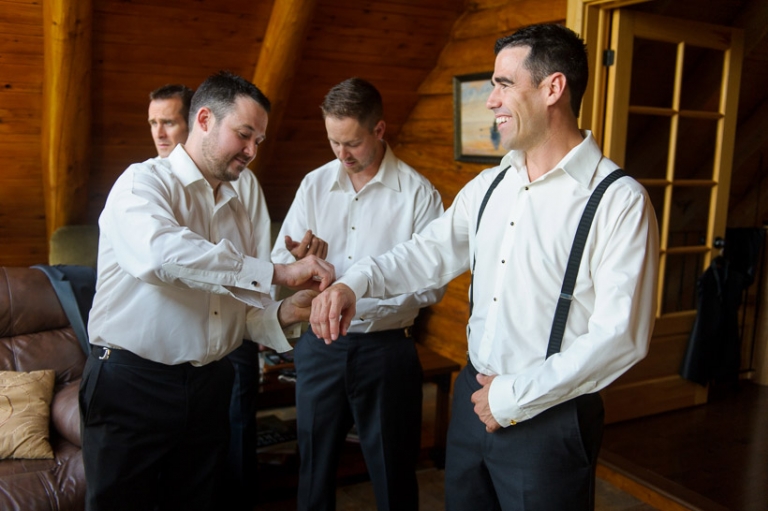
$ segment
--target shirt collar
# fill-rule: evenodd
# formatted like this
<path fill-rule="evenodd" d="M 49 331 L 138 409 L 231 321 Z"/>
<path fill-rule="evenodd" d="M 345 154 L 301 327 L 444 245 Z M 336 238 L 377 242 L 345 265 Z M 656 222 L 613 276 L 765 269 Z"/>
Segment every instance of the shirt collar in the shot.
<path fill-rule="evenodd" d="M 374 183 L 379 183 L 395 191 L 400 191 L 400 184 L 397 170 L 398 160 L 386 142 L 384 142 L 385 146 L 385 153 L 376 175 L 362 188 L 364 189 Z M 346 190 L 353 190 L 350 178 L 339 161 L 337 178 L 331 185 L 331 190 L 337 189 Z"/>
<path fill-rule="evenodd" d="M 181 182 L 184 187 L 188 187 L 196 183 L 201 182 L 211 189 L 210 185 L 194 162 L 184 148 L 183 144 L 178 144 L 167 158 L 171 165 L 171 169 Z M 219 197 L 223 200 L 227 200 L 234 197 L 239 197 L 233 186 L 230 182 L 222 181 L 219 187 Z"/>
<path fill-rule="evenodd" d="M 603 156 L 601 151 L 590 130 L 582 130 L 582 134 L 584 138 L 582 142 L 573 148 L 560 160 L 553 170 L 560 169 L 567 175 L 583 186 L 588 188 L 591 181 Z M 525 168 L 525 161 L 524 152 L 513 150 L 506 154 L 502 159 L 500 166 L 505 169 L 508 166 L 519 170 Z M 544 175 L 551 173 L 551 171 Z"/>
<path fill-rule="evenodd" d="M 204 176 L 184 148 L 183 144 L 178 144 L 174 150 L 168 155 L 167 159 L 171 164 L 171 168 L 173 172 L 179 179 L 185 187 L 186 187 L 200 180 L 205 180 Z"/>

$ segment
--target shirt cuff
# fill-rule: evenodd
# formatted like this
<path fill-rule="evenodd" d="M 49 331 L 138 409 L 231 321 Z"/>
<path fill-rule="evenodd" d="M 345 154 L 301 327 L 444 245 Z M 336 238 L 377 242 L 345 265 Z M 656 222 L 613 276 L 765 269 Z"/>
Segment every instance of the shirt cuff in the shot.
<path fill-rule="evenodd" d="M 240 287 L 250 290 L 269 295 L 271 290 L 274 271 L 274 264 L 248 256 L 243 258 L 243 264 L 238 276 L 238 281 L 243 283 Z"/>
<path fill-rule="evenodd" d="M 514 377 L 510 375 L 499 375 L 494 378 L 491 384 L 488 396 L 490 411 L 497 422 L 503 427 L 511 426 L 528 419 L 528 416 L 517 404 L 512 390 L 514 381 Z"/>
<path fill-rule="evenodd" d="M 365 274 L 356 272 L 356 273 L 345 275 L 337 280 L 336 283 L 344 284 L 351 288 L 354 293 L 357 300 L 358 300 L 364 296 L 368 289 L 368 280 Z"/>
<path fill-rule="evenodd" d="M 258 309 L 254 308 L 250 309 L 246 325 L 252 340 L 264 346 L 272 349 L 280 353 L 291 350 L 292 346 L 288 341 L 278 318 L 278 312 L 281 302 L 272 302 L 264 309 Z"/>

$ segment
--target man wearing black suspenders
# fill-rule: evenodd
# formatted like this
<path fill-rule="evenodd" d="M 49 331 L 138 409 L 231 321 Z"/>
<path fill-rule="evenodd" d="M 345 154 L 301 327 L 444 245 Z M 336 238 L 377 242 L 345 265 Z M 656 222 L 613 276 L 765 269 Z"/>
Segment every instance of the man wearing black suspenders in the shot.
<path fill-rule="evenodd" d="M 347 329 L 357 297 L 384 296 L 440 286 L 469 269 L 473 271 L 467 332 L 469 362 L 456 379 L 448 439 L 445 480 L 447 510 L 583 511 L 593 509 L 595 469 L 603 428 L 603 405 L 598 392 L 646 355 L 655 317 L 658 264 L 658 230 L 652 204 L 643 187 L 620 171 L 616 164 L 604 157 L 590 132 L 579 130 L 577 119 L 588 76 L 587 58 L 583 41 L 569 29 L 558 25 L 533 25 L 498 40 L 492 90 L 486 105 L 494 112 L 503 147 L 510 150 L 498 167 L 487 169 L 467 184 L 444 214 L 411 239 L 379 257 L 361 261 L 313 302 L 311 320 L 313 331 L 330 343 Z"/>

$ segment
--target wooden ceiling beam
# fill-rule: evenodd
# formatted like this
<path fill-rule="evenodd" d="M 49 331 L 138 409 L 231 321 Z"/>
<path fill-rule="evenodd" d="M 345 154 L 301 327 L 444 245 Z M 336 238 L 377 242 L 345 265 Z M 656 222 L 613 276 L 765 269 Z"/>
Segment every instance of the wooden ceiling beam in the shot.
<path fill-rule="evenodd" d="M 297 66 L 301 61 L 302 49 L 314 12 L 316 0 L 275 0 L 256 67 L 253 81 L 271 101 L 272 108 L 270 113 L 266 139 L 259 147 L 253 169 L 257 176 L 261 175 L 269 164 L 273 153 L 279 127 L 286 108 L 286 104 L 290 95 Z"/>
<path fill-rule="evenodd" d="M 48 240 L 57 227 L 85 222 L 88 203 L 87 190 L 90 171 L 91 75 L 92 35 L 92 0 L 69 1 L 65 0 L 45 0 L 43 4 L 43 29 L 44 63 L 42 109 L 42 135 L 41 140 L 42 170 Z"/>

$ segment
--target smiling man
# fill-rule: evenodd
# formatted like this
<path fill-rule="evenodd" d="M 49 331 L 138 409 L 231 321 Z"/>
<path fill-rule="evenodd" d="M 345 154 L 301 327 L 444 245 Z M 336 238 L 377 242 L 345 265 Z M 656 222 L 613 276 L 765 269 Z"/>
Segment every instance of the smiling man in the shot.
<path fill-rule="evenodd" d="M 422 371 L 410 329 L 420 309 L 441 299 L 443 289 L 428 291 L 417 290 L 387 299 L 365 299 L 358 302 L 358 313 L 346 335 L 327 345 L 310 330 L 295 345 L 297 424 L 300 459 L 298 510 L 334 511 L 337 462 L 351 424 L 356 425 L 379 510 L 408 511 L 418 509 L 418 491 L 415 471 L 421 437 Z M 428 180 L 398 158 L 384 140 L 385 126 L 381 94 L 370 82 L 352 77 L 331 88 L 321 106 L 330 146 L 337 158 L 304 176 L 284 223 L 272 256 L 274 262 L 289 263 L 310 253 L 324 253 L 340 274 L 360 259 L 381 254 L 419 231 L 444 211 L 440 195 Z M 314 247 L 305 233 L 323 241 Z"/>
<path fill-rule="evenodd" d="M 346 271 L 341 279 L 312 301 L 312 331 L 330 343 L 348 330 L 359 298 L 387 296 L 441 286 L 470 268 L 473 272 L 468 326 L 468 362 L 455 381 L 445 472 L 446 510 L 588 511 L 594 508 L 595 467 L 602 436 L 603 407 L 599 392 L 646 355 L 655 319 L 658 263 L 658 231 L 653 209 L 645 188 L 629 177 L 618 178 L 604 193 L 588 235 L 572 295 L 561 296 L 564 275 L 582 211 L 597 186 L 618 167 L 604 156 L 590 132 L 579 130 L 577 119 L 588 76 L 587 57 L 582 39 L 561 25 L 532 25 L 498 40 L 488 108 L 494 112 L 502 145 L 509 151 L 499 166 L 483 171 L 461 190 L 446 213 L 408 241 L 381 256 L 365 259 Z M 561 346 L 549 343 L 556 306 L 561 298 L 571 302 Z"/>
<path fill-rule="evenodd" d="M 148 121 L 151 128 L 152 137 L 159 157 L 167 157 L 178 144 L 186 141 L 188 134 L 188 118 L 190 102 L 194 92 L 182 84 L 168 84 L 152 91 L 149 96 L 150 102 L 148 109 Z"/>
<path fill-rule="evenodd" d="M 100 231 L 97 286 L 89 321 L 89 335 L 93 349 L 85 367 L 80 392 L 87 510 L 214 510 L 222 505 L 215 497 L 214 485 L 223 468 L 227 450 L 229 404 L 233 381 L 232 365 L 223 358 L 240 345 L 244 337 L 284 352 L 291 348 L 281 328 L 307 318 L 312 289 L 302 290 L 283 302 L 272 302 L 269 293 L 272 284 L 321 290 L 335 277 L 332 265 L 311 255 L 290 265 L 273 264 L 256 258 L 257 246 L 252 219 L 232 186 L 255 156 L 259 144 L 264 140 L 270 103 L 252 83 L 226 72 L 209 77 L 197 90 L 192 100 L 193 127 L 185 144 L 178 144 L 167 158 L 155 158 L 130 166 L 115 182 L 99 220 Z"/>

